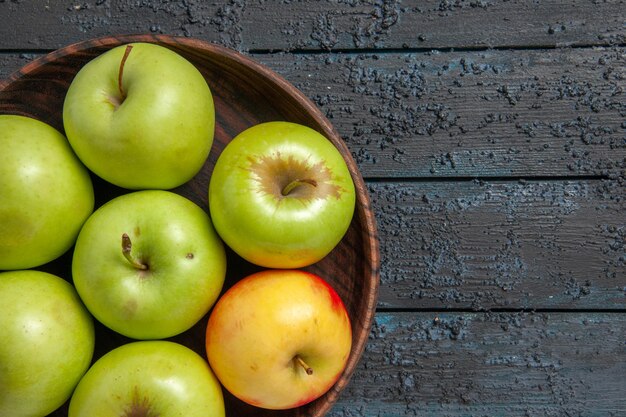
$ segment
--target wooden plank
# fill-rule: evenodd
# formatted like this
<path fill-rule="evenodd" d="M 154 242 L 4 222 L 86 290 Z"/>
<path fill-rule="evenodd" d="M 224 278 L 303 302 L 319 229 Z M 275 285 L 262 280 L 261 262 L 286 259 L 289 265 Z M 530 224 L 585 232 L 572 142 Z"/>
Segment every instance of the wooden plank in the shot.
<path fill-rule="evenodd" d="M 494 308 L 555 309 L 626 309 L 626 188 L 621 181 L 548 181 L 492 182 L 469 181 L 465 182 L 382 182 L 368 184 L 379 231 L 381 258 L 381 283 L 379 293 L 379 306 L 387 308 L 413 308 L 440 309 L 453 308 L 490 309 Z"/>
<path fill-rule="evenodd" d="M 193 37 L 225 44 L 240 50 L 320 50 L 356 48 L 467 48 L 584 45 L 606 45 L 624 42 L 624 10 L 622 1 L 614 0 L 600 2 L 551 0 L 539 2 L 495 0 L 467 1 L 432 0 L 417 2 L 370 0 L 365 1 L 307 0 L 283 2 L 255 2 L 236 0 L 224 2 L 184 1 L 106 1 L 102 0 L 41 2 L 37 0 L 0 1 L 0 14 L 4 23 L 0 27 L 0 47 L 11 49 L 54 49 L 80 40 L 107 35 L 129 33 L 160 33 Z"/>
<path fill-rule="evenodd" d="M 41 53 L 0 53 L 0 79 L 3 79 L 7 77 L 13 72 L 17 70 L 31 61 L 41 56 Z"/>
<path fill-rule="evenodd" d="M 600 4 L 580 1 L 566 2 L 555 0 L 538 2 L 497 0 L 481 1 L 434 0 L 418 1 L 361 1 L 337 2 L 330 0 L 317 2 L 300 1 L 291 3 L 282 10 L 258 4 L 248 4 L 242 15 L 244 45 L 250 49 L 267 49 L 267 39 L 272 39 L 271 49 L 297 49 L 394 48 L 464 48 L 591 45 L 623 42 L 625 38 L 623 23 L 626 15 L 621 2 L 611 1 Z M 265 36 L 247 36 L 246 28 L 255 26 L 269 31 Z"/>
<path fill-rule="evenodd" d="M 335 125 L 348 144 L 364 175 L 371 177 L 445 177 L 617 175 L 626 170 L 626 104 L 624 100 L 626 48 L 617 47 L 580 49 L 386 54 L 254 55 L 257 59 L 283 75 L 317 103 Z"/>
<path fill-rule="evenodd" d="M 536 314 L 516 313 L 496 314 L 378 313 L 366 351 L 350 383 L 328 417 L 353 417 L 376 416 L 394 417 L 415 416 L 621 416 L 626 415 L 626 315 L 599 313 Z"/>
<path fill-rule="evenodd" d="M 452 52 L 447 53 L 325 54 L 256 54 L 250 55 L 279 73 L 299 88 L 325 112 L 349 146 L 364 176 L 371 178 L 384 177 L 423 177 L 588 176 L 619 177 L 626 171 L 626 104 L 624 100 L 626 47 L 557 50 Z M 19 54 L 0 54 L 0 78 L 24 64 Z"/>

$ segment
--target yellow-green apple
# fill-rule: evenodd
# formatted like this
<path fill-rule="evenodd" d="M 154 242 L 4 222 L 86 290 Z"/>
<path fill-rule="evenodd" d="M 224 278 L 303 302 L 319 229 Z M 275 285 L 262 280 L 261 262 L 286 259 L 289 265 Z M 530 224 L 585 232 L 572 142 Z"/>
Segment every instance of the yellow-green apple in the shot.
<path fill-rule="evenodd" d="M 101 323 L 120 334 L 137 339 L 161 339 L 176 335 L 188 329 L 206 314 L 219 295 L 225 278 L 226 260 L 224 246 L 213 228 L 208 214 L 191 200 L 169 191 L 159 190 L 142 190 L 116 197 L 97 209 L 85 223 L 77 239 L 72 261 L 72 271 L 75 287 L 88 309 Z"/>
<path fill-rule="evenodd" d="M 26 269 L 36 267 L 55 259 L 70 249 L 83 223 L 94 209 L 94 191 L 89 173 L 73 152 L 65 137 L 50 125 L 33 118 L 14 115 L 0 115 L 0 270 Z"/>
<path fill-rule="evenodd" d="M 69 399 L 75 387 L 90 365 L 94 351 L 95 339 L 93 320 L 83 305 L 71 284 L 56 275 L 34 270 L 21 270 L 0 273 L 0 416 L 15 417 L 43 417 L 57 409 Z"/>
<path fill-rule="evenodd" d="M 200 170 L 208 155 L 213 141 L 215 119 L 213 98 L 205 78 L 192 63 L 174 51 L 156 44 L 135 43 L 116 47 L 100 55 L 83 66 L 72 81 L 66 95 L 63 107 L 64 128 L 69 141 L 78 156 L 90 170 L 108 182 L 129 189 L 170 189 L 188 181 Z"/>
<path fill-rule="evenodd" d="M 225 408 L 221 387 L 205 360 L 192 350 L 180 344 L 169 341 L 140 341 L 126 344 L 111 350 L 95 362 L 78 384 L 69 404 L 69 417 L 167 417 L 225 417 Z"/>
<path fill-rule="evenodd" d="M 287 122 L 267 122 L 248 128 L 236 136 L 225 148 L 216 162 L 209 186 L 209 205 L 215 228 L 227 245 L 243 258 L 255 264 L 270 268 L 297 268 L 312 264 L 322 259 L 339 243 L 349 227 L 355 208 L 355 190 L 351 175 L 344 159 L 336 147 L 320 133 L 303 125 Z"/>
<path fill-rule="evenodd" d="M 266 270 L 252 274 L 239 281 L 220 297 L 210 315 L 206 333 L 206 347 L 208 360 L 217 377 L 228 391 L 243 401 L 258 407 L 270 409 L 286 409 L 300 406 L 310 402 L 327 392 L 340 376 L 345 367 L 351 348 L 351 324 L 343 302 L 333 288 L 322 277 L 300 270 L 282 270 Z"/>

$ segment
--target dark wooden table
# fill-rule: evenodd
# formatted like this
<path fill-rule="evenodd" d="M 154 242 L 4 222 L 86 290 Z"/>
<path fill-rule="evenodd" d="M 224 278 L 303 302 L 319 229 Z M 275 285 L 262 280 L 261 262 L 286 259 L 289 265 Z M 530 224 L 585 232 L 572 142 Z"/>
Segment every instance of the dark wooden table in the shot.
<path fill-rule="evenodd" d="M 231 0 L 226 2 L 98 0 L 78 1 L 0 0 L 0 79 L 46 52 L 75 42 L 111 34 L 159 33 L 192 37 L 224 45 L 244 53 L 275 70 L 310 97 L 331 120 L 348 145 L 368 185 L 379 228 L 382 266 L 378 310 L 366 350 L 352 381 L 328 416 L 626 416 L 626 4 L 622 1 L 505 1 L 489 0 L 383 1 L 273 1 Z"/>

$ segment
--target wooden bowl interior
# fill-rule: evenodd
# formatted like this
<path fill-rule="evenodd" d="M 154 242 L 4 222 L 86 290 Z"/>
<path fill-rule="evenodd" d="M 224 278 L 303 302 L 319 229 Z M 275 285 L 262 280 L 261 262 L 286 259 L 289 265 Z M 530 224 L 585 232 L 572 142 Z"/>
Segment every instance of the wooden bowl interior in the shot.
<path fill-rule="evenodd" d="M 151 42 L 170 48 L 190 60 L 204 75 L 212 91 L 216 110 L 216 131 L 212 150 L 201 172 L 187 183 L 173 190 L 195 202 L 208 212 L 207 190 L 212 169 L 222 149 L 235 135 L 254 124 L 275 120 L 283 120 L 301 123 L 319 131 L 332 141 L 344 156 L 353 176 L 357 191 L 357 208 L 348 232 L 340 244 L 322 261 L 305 269 L 316 273 L 325 278 L 337 291 L 345 303 L 352 322 L 353 346 L 347 367 L 333 388 L 321 398 L 307 405 L 294 409 L 277 412 L 259 409 L 243 403 L 224 390 L 228 416 L 322 416 L 332 407 L 341 391 L 347 384 L 361 356 L 368 337 L 375 309 L 379 282 L 378 268 L 379 262 L 378 244 L 374 219 L 364 182 L 348 149 L 330 123 L 302 93 L 271 70 L 236 52 L 194 39 L 151 35 L 134 35 L 102 38 L 71 45 L 53 52 L 28 64 L 5 80 L 0 81 L 0 114 L 18 114 L 36 118 L 49 124 L 63 133 L 62 106 L 66 91 L 77 71 L 90 60 L 112 47 L 131 42 Z M 204 339 L 207 316 L 189 331 L 170 339 L 186 345 L 205 358 Z M 228 249 L 228 269 L 224 291 L 242 277 L 261 269 L 244 261 Z M 97 323 L 97 346 L 94 360 L 113 348 L 131 340 L 117 334 Z M 93 176 L 97 206 L 118 195 L 128 192 Z M 72 250 L 60 258 L 38 269 L 54 273 L 72 282 L 70 266 Z M 67 404 L 50 416 L 67 416 Z"/>

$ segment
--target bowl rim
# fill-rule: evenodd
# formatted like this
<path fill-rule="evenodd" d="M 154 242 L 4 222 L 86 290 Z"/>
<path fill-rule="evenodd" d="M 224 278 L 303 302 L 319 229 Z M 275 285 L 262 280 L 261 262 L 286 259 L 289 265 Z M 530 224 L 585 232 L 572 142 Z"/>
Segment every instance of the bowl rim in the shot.
<path fill-rule="evenodd" d="M 192 37 L 157 34 L 111 34 L 110 35 L 83 40 L 69 44 L 32 60 L 0 81 L 0 94 L 10 85 L 46 64 L 88 49 L 101 48 L 108 49 L 123 44 L 135 42 L 147 42 L 173 48 L 180 47 L 189 48 L 204 54 L 218 55 L 226 58 L 252 70 L 288 94 L 303 107 L 305 112 L 311 116 L 319 125 L 323 133 L 339 150 L 346 162 L 355 186 L 357 201 L 355 212 L 367 235 L 363 239 L 364 259 L 368 260 L 369 275 L 365 281 L 368 285 L 365 315 L 358 317 L 363 331 L 353 340 L 352 351 L 340 377 L 326 394 L 322 404 L 316 404 L 315 416 L 321 417 L 328 412 L 339 398 L 339 394 L 348 384 L 363 354 L 375 316 L 380 284 L 380 264 L 379 241 L 376 222 L 367 188 L 364 180 L 348 147 L 337 130 L 316 105 L 302 92 L 278 73 L 243 53 L 222 45 Z"/>

